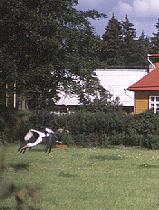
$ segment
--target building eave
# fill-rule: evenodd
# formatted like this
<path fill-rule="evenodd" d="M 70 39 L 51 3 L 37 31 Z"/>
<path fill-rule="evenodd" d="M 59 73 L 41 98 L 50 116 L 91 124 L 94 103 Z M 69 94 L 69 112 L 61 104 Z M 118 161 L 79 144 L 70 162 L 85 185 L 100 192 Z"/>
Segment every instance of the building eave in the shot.
<path fill-rule="evenodd" d="M 127 89 L 127 90 L 131 91 L 135 91 L 133 92 L 138 91 L 159 91 L 159 87 L 153 86 L 155 87 L 131 87 Z"/>

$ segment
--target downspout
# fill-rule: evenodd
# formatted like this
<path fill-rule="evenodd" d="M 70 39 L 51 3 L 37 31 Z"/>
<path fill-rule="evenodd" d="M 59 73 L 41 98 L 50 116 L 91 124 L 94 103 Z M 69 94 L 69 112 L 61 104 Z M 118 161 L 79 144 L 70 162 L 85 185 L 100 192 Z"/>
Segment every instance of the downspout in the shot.
<path fill-rule="evenodd" d="M 150 59 L 149 56 L 151 56 L 149 53 L 147 59 L 149 63 L 153 66 L 153 69 L 157 68 L 155 66 Z"/>
<path fill-rule="evenodd" d="M 135 101 L 134 98 L 133 98 L 125 92 L 128 90 L 124 89 L 125 95 L 132 99 L 134 101 Z"/>
<path fill-rule="evenodd" d="M 126 91 L 128 90 L 124 89 L 125 95 L 132 99 L 134 103 L 134 113 L 136 113 L 136 100 L 126 93 Z"/>

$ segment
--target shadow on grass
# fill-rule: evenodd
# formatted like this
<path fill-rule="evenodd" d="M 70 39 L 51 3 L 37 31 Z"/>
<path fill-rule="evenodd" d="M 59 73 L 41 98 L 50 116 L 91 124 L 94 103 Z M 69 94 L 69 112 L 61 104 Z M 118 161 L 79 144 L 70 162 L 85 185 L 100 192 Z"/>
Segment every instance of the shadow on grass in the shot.
<path fill-rule="evenodd" d="M 9 166 L 13 168 L 15 171 L 24 170 L 29 170 L 29 164 L 27 163 L 18 163 L 16 164 L 10 164 Z"/>
<path fill-rule="evenodd" d="M 46 150 L 45 146 L 44 148 L 34 148 L 28 151 L 25 152 L 40 152 L 47 153 Z M 52 148 L 51 152 L 53 152 L 55 148 Z"/>
<path fill-rule="evenodd" d="M 98 155 L 94 156 L 91 156 L 90 159 L 94 159 L 102 161 L 116 160 L 123 160 L 124 158 L 120 156 L 114 155 Z"/>
<path fill-rule="evenodd" d="M 45 152 L 45 149 L 43 148 L 31 148 L 33 149 L 28 149 L 25 151 L 18 154 L 20 154 L 25 155 L 26 153 L 33 152 Z"/>
<path fill-rule="evenodd" d="M 158 168 L 159 170 L 159 165 L 147 164 L 142 164 L 138 166 L 140 167 L 138 168 L 147 168 L 145 169 Z"/>
<path fill-rule="evenodd" d="M 31 149 L 28 151 L 26 152 L 45 152 L 45 148 L 35 148 Z"/>
<path fill-rule="evenodd" d="M 64 172 L 60 172 L 58 175 L 58 176 L 66 178 L 70 178 L 77 177 L 79 176 L 75 174 L 66 173 Z"/>
<path fill-rule="evenodd" d="M 0 207 L 0 210 L 13 210 L 13 208 L 9 207 Z"/>

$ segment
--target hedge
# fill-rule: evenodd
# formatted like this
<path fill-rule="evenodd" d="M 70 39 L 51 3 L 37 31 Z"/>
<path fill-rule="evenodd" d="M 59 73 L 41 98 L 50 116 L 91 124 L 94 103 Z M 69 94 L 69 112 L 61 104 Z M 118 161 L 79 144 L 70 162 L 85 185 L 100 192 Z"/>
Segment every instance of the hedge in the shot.
<path fill-rule="evenodd" d="M 0 118 L 0 142 L 16 142 L 24 137 L 25 133 L 31 128 L 42 130 L 46 127 L 49 127 L 56 131 L 60 128 L 64 128 L 65 130 L 69 130 L 69 133 L 63 132 L 60 137 L 65 143 L 72 145 L 87 146 L 97 146 L 106 147 L 109 145 L 116 145 L 135 146 L 139 146 L 148 148 L 153 149 L 159 149 L 159 113 L 154 114 L 151 110 L 142 114 L 136 115 L 131 115 L 121 111 L 104 112 L 100 111 L 93 112 L 89 111 L 76 111 L 75 113 L 60 115 L 55 114 L 49 112 L 45 110 L 30 112 L 3 112 Z"/>

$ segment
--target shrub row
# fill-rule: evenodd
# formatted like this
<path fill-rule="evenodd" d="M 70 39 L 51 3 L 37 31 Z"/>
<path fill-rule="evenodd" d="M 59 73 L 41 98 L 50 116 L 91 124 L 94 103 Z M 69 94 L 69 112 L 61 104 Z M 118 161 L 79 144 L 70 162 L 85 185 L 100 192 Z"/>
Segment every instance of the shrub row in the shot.
<path fill-rule="evenodd" d="M 56 131 L 57 129 L 62 128 L 71 132 L 59 134 L 62 141 L 69 144 L 74 144 L 82 146 L 100 146 L 105 147 L 109 145 L 139 146 L 154 149 L 159 149 L 159 113 L 154 114 L 154 113 L 150 111 L 142 114 L 136 115 L 129 115 L 125 113 L 120 111 L 112 112 L 103 112 L 99 111 L 95 112 L 85 111 L 78 111 L 74 113 L 70 114 L 61 115 L 51 114 L 48 111 L 43 110 L 30 113 L 32 112 L 11 112 L 3 113 L 0 118 L 0 142 L 15 142 L 20 139 L 23 138 L 25 133 L 31 128 L 43 130 L 45 127 L 49 127 Z"/>

